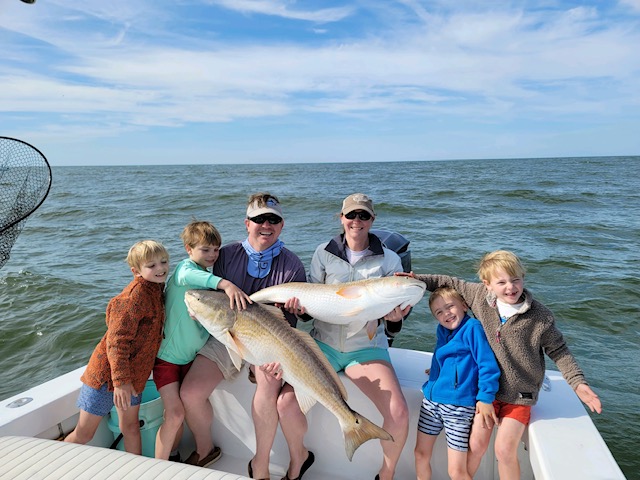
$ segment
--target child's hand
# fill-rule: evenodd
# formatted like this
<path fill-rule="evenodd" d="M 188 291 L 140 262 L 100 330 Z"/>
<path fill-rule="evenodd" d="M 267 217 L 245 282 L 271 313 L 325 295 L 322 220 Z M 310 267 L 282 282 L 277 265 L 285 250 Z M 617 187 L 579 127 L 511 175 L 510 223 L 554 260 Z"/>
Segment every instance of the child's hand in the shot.
<path fill-rule="evenodd" d="M 396 272 L 395 271 L 394 276 L 401 276 L 413 278 L 416 278 L 414 272 L 412 271 L 407 273 L 405 272 Z"/>
<path fill-rule="evenodd" d="M 575 391 L 577 395 L 583 403 L 589 407 L 592 412 L 596 411 L 599 415 L 602 410 L 601 402 L 597 394 L 586 384 L 579 384 Z"/>
<path fill-rule="evenodd" d="M 497 418 L 493 404 L 478 401 L 476 404 L 476 415 L 480 415 L 482 418 L 482 427 L 488 429 L 492 429 L 494 425 L 499 425 L 499 419 Z"/>
<path fill-rule="evenodd" d="M 126 411 L 131 405 L 131 397 L 138 394 L 135 392 L 131 383 L 116 387 L 114 387 L 114 403 L 116 407 Z"/>
<path fill-rule="evenodd" d="M 218 288 L 224 291 L 230 299 L 230 308 L 233 309 L 236 307 L 240 310 L 245 310 L 248 303 L 253 303 L 247 294 L 239 288 L 233 283 L 223 279 L 218 283 Z"/>

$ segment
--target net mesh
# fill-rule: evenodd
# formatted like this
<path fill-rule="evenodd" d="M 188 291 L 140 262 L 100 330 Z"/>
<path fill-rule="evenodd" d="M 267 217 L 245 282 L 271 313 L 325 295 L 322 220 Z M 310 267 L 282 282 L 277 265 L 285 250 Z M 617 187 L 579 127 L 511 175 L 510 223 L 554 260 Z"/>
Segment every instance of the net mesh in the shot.
<path fill-rule="evenodd" d="M 0 136 L 0 269 L 4 266 L 9 259 L 10 252 L 27 219 L 44 201 L 49 192 L 52 178 L 50 166 L 43 154 L 37 149 L 27 143 L 17 139 Z"/>

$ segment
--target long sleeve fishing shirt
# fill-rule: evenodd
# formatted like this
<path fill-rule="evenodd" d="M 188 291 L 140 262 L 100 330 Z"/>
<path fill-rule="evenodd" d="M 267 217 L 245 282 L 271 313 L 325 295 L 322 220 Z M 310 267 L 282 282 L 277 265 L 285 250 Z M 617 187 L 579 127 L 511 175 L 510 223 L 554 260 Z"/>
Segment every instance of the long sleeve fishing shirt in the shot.
<path fill-rule="evenodd" d="M 270 272 L 263 278 L 253 277 L 247 273 L 247 264 L 249 258 L 241 242 L 234 242 L 221 248 L 219 257 L 213 268 L 213 272 L 233 283 L 246 293 L 250 295 L 264 288 L 290 282 L 306 282 L 306 273 L 302 261 L 292 252 L 286 248 L 282 248 L 279 254 L 273 259 Z M 297 316 L 288 312 L 284 312 L 285 316 L 291 325 L 295 327 L 297 323 Z"/>
<path fill-rule="evenodd" d="M 163 339 L 157 357 L 163 360 L 178 365 L 185 365 L 194 360 L 198 351 L 203 347 L 209 336 L 208 331 L 196 320 L 190 317 L 184 298 L 186 291 L 193 289 L 216 289 L 222 278 L 214 275 L 189 258 L 178 263 L 174 272 L 168 280 L 165 293 L 166 319 Z"/>

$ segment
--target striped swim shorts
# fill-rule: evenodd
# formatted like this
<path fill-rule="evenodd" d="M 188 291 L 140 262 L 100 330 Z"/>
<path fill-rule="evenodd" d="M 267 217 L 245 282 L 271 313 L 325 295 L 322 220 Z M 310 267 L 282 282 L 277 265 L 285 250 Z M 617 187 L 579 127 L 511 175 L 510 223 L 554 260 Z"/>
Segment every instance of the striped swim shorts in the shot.
<path fill-rule="evenodd" d="M 454 450 L 465 452 L 468 451 L 469 437 L 472 424 L 475 413 L 475 407 L 450 405 L 434 402 L 423 397 L 418 426 L 418 430 L 424 434 L 433 435 L 438 435 L 444 427 L 448 447 Z"/>

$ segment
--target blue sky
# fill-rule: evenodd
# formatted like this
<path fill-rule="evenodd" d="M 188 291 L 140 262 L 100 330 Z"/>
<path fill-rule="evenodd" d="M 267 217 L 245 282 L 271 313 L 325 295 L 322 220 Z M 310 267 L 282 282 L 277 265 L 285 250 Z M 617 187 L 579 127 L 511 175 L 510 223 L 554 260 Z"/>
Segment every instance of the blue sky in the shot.
<path fill-rule="evenodd" d="M 19 138 L 38 147 L 54 165 L 388 161 L 575 156 L 639 155 L 640 149 L 640 0 L 581 2 L 564 1 L 384 0 L 191 0 L 38 0 L 31 6 L 16 0 L 0 0 L 0 135 Z"/>

